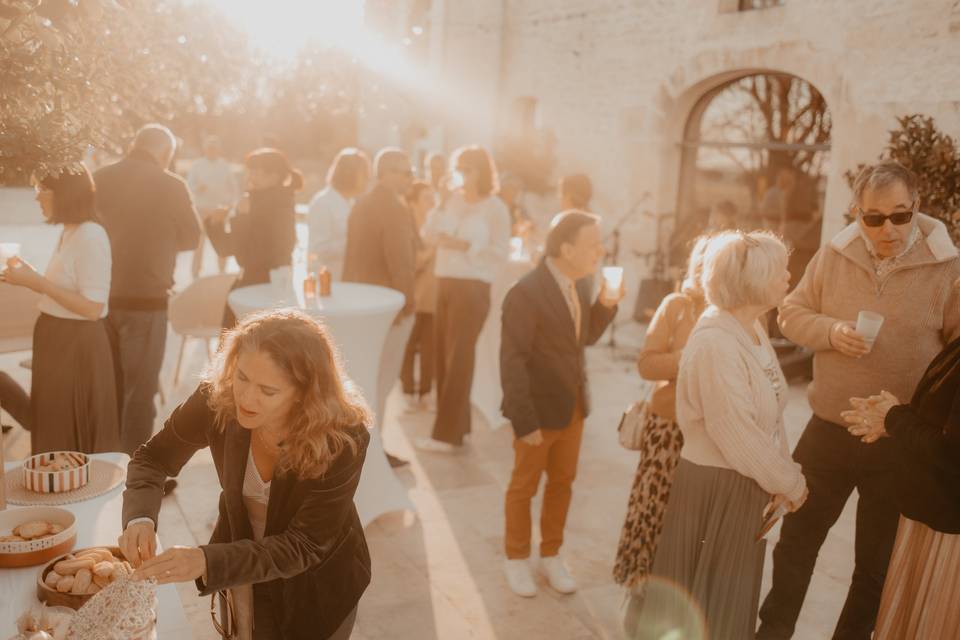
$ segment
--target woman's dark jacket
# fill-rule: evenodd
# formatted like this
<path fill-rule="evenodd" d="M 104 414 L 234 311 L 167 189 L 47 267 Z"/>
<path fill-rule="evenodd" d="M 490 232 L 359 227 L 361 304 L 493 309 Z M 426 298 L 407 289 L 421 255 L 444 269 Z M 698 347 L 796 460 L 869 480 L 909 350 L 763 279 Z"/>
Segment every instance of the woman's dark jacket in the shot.
<path fill-rule="evenodd" d="M 215 223 L 210 217 L 205 220 L 205 228 L 218 255 L 225 258 L 233 255 L 244 272 L 236 286 L 244 286 L 269 283 L 269 270 L 284 266 L 290 266 L 292 262 L 291 255 L 296 243 L 295 210 L 294 190 L 288 187 L 276 186 L 265 189 L 253 190 L 249 192 L 250 205 L 248 213 L 236 215 L 231 221 L 231 230 L 227 232 L 223 223 Z"/>
<path fill-rule="evenodd" d="M 203 596 L 243 584 L 266 583 L 278 625 L 285 640 L 318 640 L 332 635 L 355 607 L 371 579 L 370 554 L 353 500 L 358 484 L 370 436 L 362 424 L 348 431 L 358 446 L 356 455 L 346 448 L 320 479 L 300 479 L 291 473 L 276 472 L 271 485 L 264 539 L 255 541 L 241 494 L 251 434 L 232 419 L 223 430 L 216 429 L 214 413 L 208 406 L 208 388 L 202 384 L 184 404 L 177 408 L 159 433 L 137 450 L 129 466 L 123 501 L 123 525 L 144 515 L 157 523 L 165 479 L 176 475 L 197 450 L 209 446 L 222 489 L 219 501 L 219 516 L 209 544 L 202 546 L 207 562 L 207 583 L 197 582 Z"/>
<path fill-rule="evenodd" d="M 894 406 L 886 416 L 885 427 L 893 439 L 897 466 L 897 499 L 901 513 L 909 519 L 921 522 L 937 531 L 950 534 L 960 534 L 960 338 L 952 342 L 933 360 L 919 383 L 909 404 Z"/>

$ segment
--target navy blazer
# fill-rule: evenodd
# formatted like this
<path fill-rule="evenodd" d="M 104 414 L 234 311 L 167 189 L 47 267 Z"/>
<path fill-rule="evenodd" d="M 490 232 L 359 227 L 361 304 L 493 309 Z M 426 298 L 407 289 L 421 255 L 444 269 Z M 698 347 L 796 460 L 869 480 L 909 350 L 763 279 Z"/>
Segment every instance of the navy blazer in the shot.
<path fill-rule="evenodd" d="M 582 311 L 580 336 L 578 341 L 572 316 L 561 288 L 543 259 L 536 268 L 518 281 L 506 295 L 502 308 L 502 333 L 500 357 L 501 382 L 503 391 L 502 412 L 510 421 L 518 438 L 540 429 L 562 429 L 569 425 L 578 399 L 582 404 L 583 414 L 588 416 L 590 406 L 583 347 L 596 343 L 616 315 L 617 308 L 607 308 L 598 301 L 590 303 L 590 277 L 576 282 Z"/>

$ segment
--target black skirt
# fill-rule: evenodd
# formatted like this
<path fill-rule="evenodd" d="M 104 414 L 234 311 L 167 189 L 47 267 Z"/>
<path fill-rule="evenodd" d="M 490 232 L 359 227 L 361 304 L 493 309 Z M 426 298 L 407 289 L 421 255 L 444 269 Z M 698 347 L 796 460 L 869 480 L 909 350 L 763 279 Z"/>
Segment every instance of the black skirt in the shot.
<path fill-rule="evenodd" d="M 34 328 L 31 403 L 33 422 L 31 436 L 33 454 L 49 451 L 67 450 L 88 453 L 121 451 L 113 360 L 104 320 L 95 321 L 67 319 L 41 314 Z"/>

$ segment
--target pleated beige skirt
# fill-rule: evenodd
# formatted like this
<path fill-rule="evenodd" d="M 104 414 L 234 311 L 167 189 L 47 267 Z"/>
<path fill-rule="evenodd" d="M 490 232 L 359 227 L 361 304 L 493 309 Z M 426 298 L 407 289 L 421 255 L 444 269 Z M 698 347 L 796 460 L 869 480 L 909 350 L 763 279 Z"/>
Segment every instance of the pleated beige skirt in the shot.
<path fill-rule="evenodd" d="M 960 534 L 947 534 L 934 531 L 922 523 L 901 517 L 896 540 L 884 586 L 873 640 L 899 640 L 912 639 L 935 640 L 955 640 L 960 637 Z"/>
<path fill-rule="evenodd" d="M 729 469 L 698 465 L 680 458 L 666 510 L 661 537 L 650 575 L 634 593 L 625 615 L 624 624 L 627 637 L 638 640 L 674 637 L 690 640 L 747 640 L 754 639 L 766 542 L 754 539 L 762 523 L 762 512 L 770 497 L 753 480 Z"/>

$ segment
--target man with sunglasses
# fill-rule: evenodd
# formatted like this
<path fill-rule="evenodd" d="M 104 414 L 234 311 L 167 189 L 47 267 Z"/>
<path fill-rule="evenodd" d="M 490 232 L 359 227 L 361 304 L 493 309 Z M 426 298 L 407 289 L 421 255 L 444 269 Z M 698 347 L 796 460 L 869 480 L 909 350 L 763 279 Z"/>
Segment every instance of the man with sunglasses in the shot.
<path fill-rule="evenodd" d="M 956 282 L 960 276 L 960 258 L 944 224 L 919 212 L 917 181 L 913 173 L 893 160 L 864 168 L 855 181 L 852 211 L 857 219 L 817 252 L 796 289 L 786 299 L 780 311 L 780 326 L 785 337 L 814 351 L 814 377 L 807 393 L 813 413 L 793 454 L 807 478 L 809 497 L 801 509 L 785 517 L 779 541 L 774 551 L 773 585 L 760 610 L 759 640 L 791 638 L 821 546 L 855 487 L 858 493 L 854 569 L 850 588 L 833 638 L 868 640 L 871 636 L 898 523 L 898 508 L 894 500 L 896 481 L 890 439 L 870 444 L 848 434 L 841 415 L 852 397 L 868 397 L 886 390 L 901 398 L 909 398 L 929 362 L 958 332 L 960 325 L 960 298 Z M 878 313 L 886 318 L 872 345 L 855 331 L 856 319 L 862 309 Z"/>

